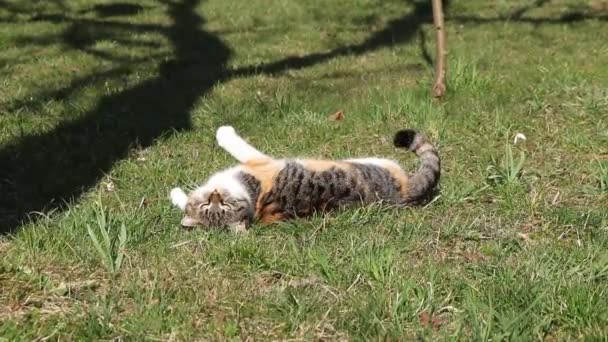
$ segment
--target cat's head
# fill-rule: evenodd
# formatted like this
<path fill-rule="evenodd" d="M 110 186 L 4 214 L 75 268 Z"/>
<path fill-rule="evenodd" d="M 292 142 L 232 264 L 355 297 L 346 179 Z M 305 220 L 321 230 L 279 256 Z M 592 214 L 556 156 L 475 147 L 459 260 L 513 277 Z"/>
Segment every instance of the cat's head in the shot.
<path fill-rule="evenodd" d="M 249 200 L 241 191 L 236 191 L 221 187 L 215 187 L 205 186 L 195 190 L 189 194 L 184 209 L 185 215 L 181 223 L 183 226 L 192 227 L 196 226 L 213 227 L 228 227 L 232 230 L 237 232 L 244 231 L 250 223 L 253 216 L 252 208 Z"/>

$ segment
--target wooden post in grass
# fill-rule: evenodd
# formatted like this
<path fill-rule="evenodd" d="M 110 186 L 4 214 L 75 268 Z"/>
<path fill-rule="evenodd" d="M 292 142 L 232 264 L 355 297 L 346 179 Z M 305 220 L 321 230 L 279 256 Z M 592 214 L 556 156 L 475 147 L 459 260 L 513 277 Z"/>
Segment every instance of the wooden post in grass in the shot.
<path fill-rule="evenodd" d="M 432 2 L 433 20 L 436 33 L 436 50 L 435 73 L 432 89 L 433 96 L 440 98 L 444 96 L 446 91 L 445 79 L 446 77 L 446 57 L 447 53 L 446 48 L 446 42 L 444 24 L 444 17 L 442 5 L 442 0 L 431 0 Z"/>

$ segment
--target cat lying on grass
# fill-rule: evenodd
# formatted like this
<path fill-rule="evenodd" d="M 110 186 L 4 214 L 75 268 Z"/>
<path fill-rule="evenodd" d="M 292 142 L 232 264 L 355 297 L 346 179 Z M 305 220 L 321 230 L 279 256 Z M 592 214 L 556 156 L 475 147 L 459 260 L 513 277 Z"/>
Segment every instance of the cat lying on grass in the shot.
<path fill-rule="evenodd" d="M 171 191 L 171 202 L 185 212 L 182 226 L 228 227 L 235 232 L 244 232 L 252 222 L 270 223 L 327 211 L 340 207 L 369 204 L 378 202 L 406 206 L 415 204 L 427 197 L 437 186 L 440 176 L 440 160 L 436 150 L 423 135 L 413 130 L 403 130 L 396 133 L 393 144 L 397 147 L 406 148 L 417 154 L 421 161 L 421 166 L 415 174 L 409 175 L 393 160 L 377 158 L 368 158 L 341 160 L 275 159 L 262 153 L 250 145 L 238 135 L 231 126 L 219 127 L 216 136 L 218 144 L 242 164 L 216 173 L 207 182 L 187 195 L 178 187 Z"/>

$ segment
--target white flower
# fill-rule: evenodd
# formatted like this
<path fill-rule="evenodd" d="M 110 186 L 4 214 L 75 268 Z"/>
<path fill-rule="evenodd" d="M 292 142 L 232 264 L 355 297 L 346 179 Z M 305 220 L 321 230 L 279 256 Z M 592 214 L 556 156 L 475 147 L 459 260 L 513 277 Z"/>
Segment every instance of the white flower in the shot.
<path fill-rule="evenodd" d="M 520 140 L 523 141 L 527 140 L 526 136 L 522 133 L 517 133 L 515 136 L 513 143 L 514 145 L 518 143 Z"/>
<path fill-rule="evenodd" d="M 105 181 L 106 190 L 110 192 L 115 190 L 115 186 L 113 182 L 111 180 L 106 182 Z"/>

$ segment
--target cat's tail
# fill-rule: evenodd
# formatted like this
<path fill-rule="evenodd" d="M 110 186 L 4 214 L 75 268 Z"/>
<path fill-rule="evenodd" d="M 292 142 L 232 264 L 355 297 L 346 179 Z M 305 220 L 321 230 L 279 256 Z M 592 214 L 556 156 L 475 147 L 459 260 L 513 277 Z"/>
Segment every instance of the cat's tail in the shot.
<path fill-rule="evenodd" d="M 404 199 L 406 203 L 416 203 L 428 197 L 436 187 L 440 178 L 440 159 L 436 148 L 427 140 L 425 136 L 415 130 L 405 129 L 396 133 L 394 139 L 394 145 L 397 147 L 406 148 L 415 153 L 421 159 L 421 167 L 409 178 L 407 197 Z"/>

